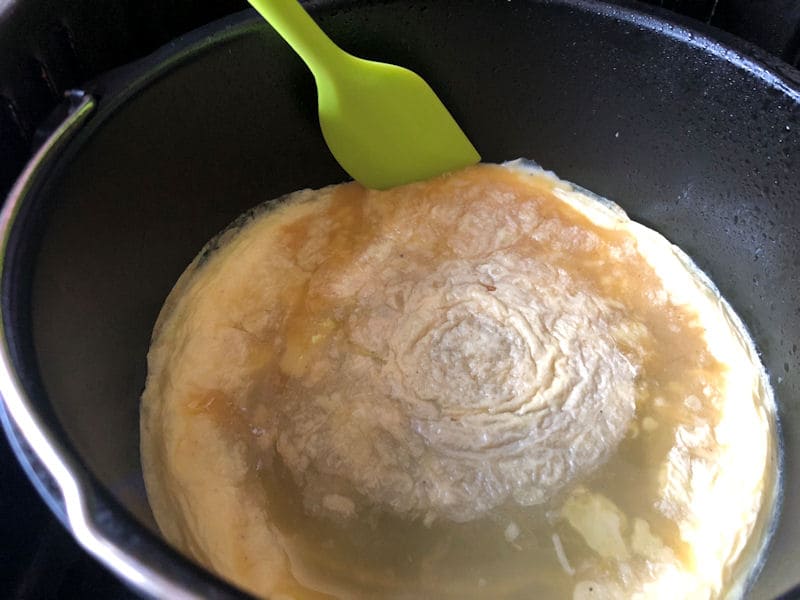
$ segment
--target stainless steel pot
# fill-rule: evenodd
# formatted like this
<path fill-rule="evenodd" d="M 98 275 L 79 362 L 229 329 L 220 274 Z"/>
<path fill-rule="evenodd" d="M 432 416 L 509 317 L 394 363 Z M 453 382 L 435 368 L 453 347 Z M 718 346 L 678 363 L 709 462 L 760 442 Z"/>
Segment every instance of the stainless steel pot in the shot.
<path fill-rule="evenodd" d="M 325 149 L 316 124 L 313 81 L 297 58 L 254 14 L 246 11 L 185 37 L 135 65 L 110 73 L 69 96 L 55 127 L 13 189 L 2 212 L 2 337 L 0 382 L 5 430 L 41 495 L 83 546 L 143 594 L 159 597 L 228 598 L 239 593 L 178 554 L 160 539 L 145 500 L 138 458 L 138 400 L 145 378 L 145 356 L 154 319 L 173 282 L 205 241 L 247 208 L 295 189 L 319 186 L 346 178 Z M 390 0 L 369 2 L 314 2 L 310 9 L 340 44 L 357 54 L 407 65 L 431 82 L 489 162 L 525 156 L 621 204 L 632 215 L 682 246 L 712 277 L 751 329 L 778 395 L 783 438 L 785 495 L 782 513 L 762 573 L 750 588 L 752 598 L 774 598 L 800 582 L 795 564 L 800 533 L 800 420 L 798 409 L 800 345 L 800 74 L 729 37 L 664 18 L 658 10 L 583 0 L 447 0 L 412 2 Z"/>

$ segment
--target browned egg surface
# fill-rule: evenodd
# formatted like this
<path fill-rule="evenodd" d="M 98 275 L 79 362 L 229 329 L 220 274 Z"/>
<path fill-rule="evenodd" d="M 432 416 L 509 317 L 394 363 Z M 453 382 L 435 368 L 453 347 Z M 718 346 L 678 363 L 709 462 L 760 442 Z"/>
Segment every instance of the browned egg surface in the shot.
<path fill-rule="evenodd" d="M 148 493 L 159 526 L 172 543 L 224 577 L 263 597 L 282 598 L 620 598 L 714 598 L 733 592 L 761 547 L 775 484 L 774 408 L 764 373 L 739 320 L 686 256 L 655 233 L 633 223 L 618 209 L 524 163 L 475 166 L 460 172 L 381 193 L 353 183 L 298 193 L 241 221 L 202 253 L 182 276 L 162 310 L 148 358 L 149 375 L 142 403 L 142 457 Z"/>

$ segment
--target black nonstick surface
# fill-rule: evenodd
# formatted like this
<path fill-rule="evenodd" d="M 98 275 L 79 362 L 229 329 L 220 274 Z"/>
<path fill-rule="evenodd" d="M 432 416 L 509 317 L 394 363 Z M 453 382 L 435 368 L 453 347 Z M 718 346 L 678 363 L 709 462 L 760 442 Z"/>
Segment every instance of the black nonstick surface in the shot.
<path fill-rule="evenodd" d="M 527 156 L 566 178 L 618 202 L 636 219 L 655 228 L 688 252 L 716 283 L 752 331 L 779 399 L 785 464 L 783 512 L 764 569 L 751 591 L 752 598 L 772 598 L 800 582 L 796 567 L 800 534 L 800 419 L 798 412 L 800 352 L 800 83 L 796 71 L 753 58 L 652 12 L 642 13 L 598 2 L 513 0 L 312 2 L 310 10 L 336 41 L 354 54 L 409 66 L 431 83 L 488 162 Z M 145 379 L 145 357 L 155 316 L 175 280 L 203 244 L 245 209 L 290 191 L 346 179 L 326 150 L 317 126 L 313 80 L 300 61 L 270 29 L 247 11 L 184 38 L 144 61 L 86 86 L 99 105 L 77 137 L 50 163 L 26 195 L 8 247 L 2 283 L 3 319 L 15 364 L 32 402 L 79 471 L 89 475 L 88 491 L 102 517 L 97 523 L 110 539 L 184 582 L 201 576 L 159 541 L 143 492 L 138 453 L 138 401 Z M 202 585 L 224 594 L 225 587 L 204 577 Z"/>

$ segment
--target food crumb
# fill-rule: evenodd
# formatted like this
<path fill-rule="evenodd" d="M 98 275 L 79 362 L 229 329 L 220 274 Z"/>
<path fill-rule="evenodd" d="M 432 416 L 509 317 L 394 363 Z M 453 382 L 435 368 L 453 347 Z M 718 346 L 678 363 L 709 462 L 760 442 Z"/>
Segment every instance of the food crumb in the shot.
<path fill-rule="evenodd" d="M 689 395 L 685 400 L 685 404 L 690 410 L 697 411 L 701 409 L 702 405 L 699 399 L 694 395 Z"/>
<path fill-rule="evenodd" d="M 515 541 L 519 537 L 520 533 L 519 527 L 516 523 L 512 521 L 506 528 L 504 534 L 506 541 L 510 543 Z"/>
<path fill-rule="evenodd" d="M 355 513 L 355 503 L 349 498 L 336 494 L 328 494 L 323 499 L 322 503 L 324 508 L 332 512 L 338 513 L 346 517 L 352 517 Z"/>
<path fill-rule="evenodd" d="M 575 569 L 572 567 L 567 558 L 559 534 L 553 534 L 552 539 L 557 557 L 561 566 L 566 573 L 572 577 L 575 573 Z"/>

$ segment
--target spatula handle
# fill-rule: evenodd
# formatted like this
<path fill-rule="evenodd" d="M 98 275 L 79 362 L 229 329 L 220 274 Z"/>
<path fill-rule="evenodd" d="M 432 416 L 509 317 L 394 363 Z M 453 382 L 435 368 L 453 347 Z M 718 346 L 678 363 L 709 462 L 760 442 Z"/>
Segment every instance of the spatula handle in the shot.
<path fill-rule="evenodd" d="M 326 73 L 333 67 L 333 61 L 343 53 L 319 27 L 303 8 L 297 0 L 247 0 L 255 8 L 300 56 L 316 76 Z"/>

